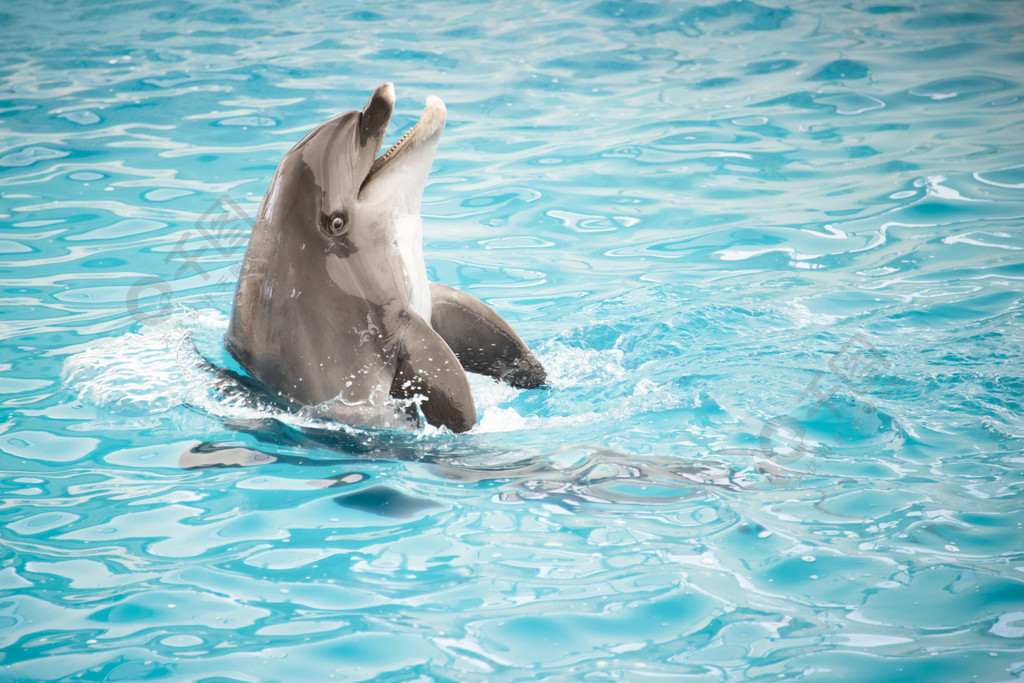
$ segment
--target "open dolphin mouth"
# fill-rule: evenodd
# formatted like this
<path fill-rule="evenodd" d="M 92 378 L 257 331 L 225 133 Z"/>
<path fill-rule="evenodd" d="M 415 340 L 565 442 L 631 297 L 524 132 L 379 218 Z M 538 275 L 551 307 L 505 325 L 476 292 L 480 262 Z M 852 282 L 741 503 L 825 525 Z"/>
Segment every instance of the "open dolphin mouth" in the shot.
<path fill-rule="evenodd" d="M 421 119 L 416 122 L 405 134 L 386 151 L 375 159 L 368 174 L 371 175 L 385 164 L 412 136 L 419 128 L 420 122 L 423 119 L 421 114 Z"/>
<path fill-rule="evenodd" d="M 364 134 L 370 134 L 377 142 L 376 157 L 373 161 L 359 191 L 368 185 L 372 179 L 382 174 L 384 170 L 401 159 L 427 156 L 425 160 L 428 165 L 431 161 L 446 120 L 446 108 L 442 101 L 434 95 L 428 96 L 424 109 L 418 121 L 381 155 L 377 156 L 383 143 L 383 139 L 394 109 L 395 96 L 392 84 L 386 82 L 374 92 L 362 113 Z"/>

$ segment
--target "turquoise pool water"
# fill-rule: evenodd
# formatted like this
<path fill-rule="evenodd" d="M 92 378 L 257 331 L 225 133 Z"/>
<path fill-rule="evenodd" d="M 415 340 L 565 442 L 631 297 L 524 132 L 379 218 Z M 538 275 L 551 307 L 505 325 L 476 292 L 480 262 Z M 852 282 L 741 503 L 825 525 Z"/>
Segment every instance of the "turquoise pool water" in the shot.
<path fill-rule="evenodd" d="M 7 680 L 771 680 L 1018 680 L 1024 677 L 1024 306 L 1024 6 L 1016 2 L 578 2 L 254 3 L 228 10 L 211 3 L 51 3 L 8 2 L 0 14 L 0 492 L 0 679 Z M 194 352 L 227 364 L 221 341 L 251 217 L 282 154 L 317 122 L 363 104 L 375 85 L 394 80 L 399 98 L 390 140 L 412 125 L 429 93 L 442 97 L 450 113 L 423 206 L 428 273 L 486 300 L 517 328 L 550 370 L 549 389 L 521 392 L 474 379 L 480 425 L 468 435 L 308 431 L 295 418 L 221 397 Z"/>

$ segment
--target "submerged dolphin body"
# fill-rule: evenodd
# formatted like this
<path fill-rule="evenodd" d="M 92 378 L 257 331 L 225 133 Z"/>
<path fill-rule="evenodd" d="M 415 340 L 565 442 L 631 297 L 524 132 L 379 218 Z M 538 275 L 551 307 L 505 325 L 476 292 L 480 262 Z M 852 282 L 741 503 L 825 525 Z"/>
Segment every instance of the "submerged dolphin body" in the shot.
<path fill-rule="evenodd" d="M 546 382 L 543 367 L 507 323 L 480 300 L 447 286 L 428 282 L 422 254 L 421 197 L 446 117 L 445 107 L 437 97 L 429 97 L 419 122 L 382 156 L 377 157 L 394 108 L 394 88 L 388 83 L 377 88 L 363 109 L 336 116 L 315 128 L 287 153 L 277 169 L 260 208 L 244 260 L 225 342 L 232 355 L 259 383 L 293 406 L 309 406 L 314 414 L 361 426 L 392 427 L 408 424 L 411 399 L 416 399 L 427 422 L 459 433 L 473 428 L 477 415 L 464 370 L 487 375 L 521 388 L 537 388 Z"/>

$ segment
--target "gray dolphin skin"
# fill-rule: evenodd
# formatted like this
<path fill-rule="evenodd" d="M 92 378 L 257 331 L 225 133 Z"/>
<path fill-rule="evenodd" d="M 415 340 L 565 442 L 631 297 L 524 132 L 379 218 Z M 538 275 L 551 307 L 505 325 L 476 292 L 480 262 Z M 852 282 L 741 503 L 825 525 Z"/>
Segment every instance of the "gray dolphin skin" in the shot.
<path fill-rule="evenodd" d="M 254 379 L 289 404 L 313 414 L 357 426 L 395 428 L 409 427 L 414 398 L 428 423 L 461 433 L 476 425 L 476 412 L 465 371 L 486 375 L 523 389 L 544 386 L 545 370 L 508 323 L 484 303 L 456 289 L 428 281 L 423 258 L 420 207 L 424 187 L 447 115 L 441 99 L 431 96 L 418 123 L 382 155 L 378 156 L 395 104 L 394 86 L 387 82 L 376 89 L 363 109 L 341 114 L 316 127 L 287 153 L 275 172 L 256 219 L 242 267 L 225 342 L 229 351 Z"/>

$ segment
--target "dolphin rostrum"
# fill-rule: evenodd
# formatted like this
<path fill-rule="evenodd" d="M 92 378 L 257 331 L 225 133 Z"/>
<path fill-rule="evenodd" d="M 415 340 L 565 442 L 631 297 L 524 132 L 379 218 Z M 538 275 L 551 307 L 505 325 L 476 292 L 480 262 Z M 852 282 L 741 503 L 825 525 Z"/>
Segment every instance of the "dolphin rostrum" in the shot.
<path fill-rule="evenodd" d="M 225 342 L 229 351 L 256 381 L 294 407 L 357 426 L 392 427 L 406 425 L 416 402 L 428 423 L 462 433 L 476 424 L 476 413 L 465 371 L 487 375 L 521 388 L 537 388 L 547 381 L 543 367 L 508 323 L 481 301 L 449 286 L 428 282 L 422 254 L 421 197 L 447 115 L 441 99 L 431 96 L 419 121 L 392 147 L 377 157 L 395 105 L 394 87 L 387 82 L 376 89 L 363 109 L 337 115 L 311 131 L 283 157 L 261 204 L 244 259 Z"/>

